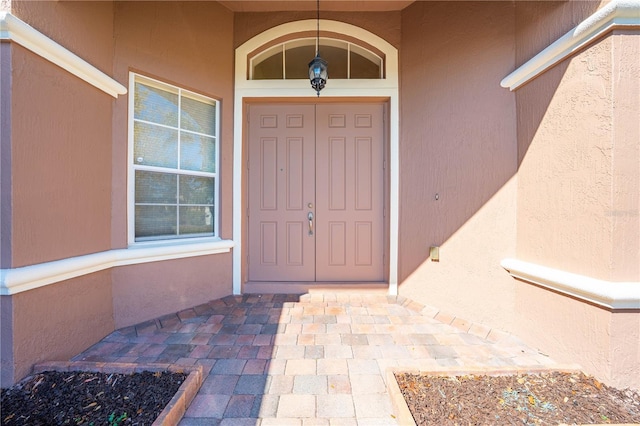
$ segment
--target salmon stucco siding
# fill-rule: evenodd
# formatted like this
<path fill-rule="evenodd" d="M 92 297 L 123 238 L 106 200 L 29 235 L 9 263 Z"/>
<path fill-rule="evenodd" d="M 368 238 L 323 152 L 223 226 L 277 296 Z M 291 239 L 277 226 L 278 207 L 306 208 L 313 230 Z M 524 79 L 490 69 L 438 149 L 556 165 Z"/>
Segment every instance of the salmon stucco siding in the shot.
<path fill-rule="evenodd" d="M 13 0 L 0 2 L 0 202 L 0 281 L 2 388 L 22 378 L 39 361 L 69 359 L 116 329 L 137 324 L 249 289 L 278 292 L 288 288 L 265 281 L 250 287 L 249 245 L 261 240 L 250 233 L 249 184 L 248 134 L 251 104 L 351 105 L 358 116 L 358 105 L 381 104 L 382 166 L 379 232 L 381 265 L 371 283 L 470 324 L 511 333 L 561 363 L 576 363 L 608 384 L 640 388 L 640 78 L 640 3 L 636 0 L 586 1 L 447 1 L 357 2 L 330 2 L 322 12 L 322 36 L 352 43 L 381 57 L 384 79 L 331 79 L 319 98 L 306 81 L 250 80 L 251 57 L 290 39 L 314 37 L 316 13 L 306 2 L 56 1 Z M 216 231 L 193 238 L 136 239 L 136 184 L 134 167 L 135 75 L 162 88 L 188 92 L 193 99 L 207 99 L 216 107 L 215 140 L 215 207 Z M 293 291 L 319 287 L 314 279 L 288 287 Z M 325 283 L 339 289 L 341 280 L 333 277 Z M 169 173 L 158 165 L 149 165 L 151 172 Z M 438 260 L 430 257 L 434 246 L 440 250 Z M 268 279 L 287 284 L 279 275 Z"/>

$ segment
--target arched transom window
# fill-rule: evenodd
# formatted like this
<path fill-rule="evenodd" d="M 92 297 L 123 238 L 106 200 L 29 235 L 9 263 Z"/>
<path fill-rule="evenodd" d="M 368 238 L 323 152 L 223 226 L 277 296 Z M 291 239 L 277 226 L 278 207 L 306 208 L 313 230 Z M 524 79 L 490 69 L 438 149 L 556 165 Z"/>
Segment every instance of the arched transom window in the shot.
<path fill-rule="evenodd" d="M 258 53 L 249 60 L 249 80 L 275 80 L 308 79 L 308 64 L 316 54 L 316 38 L 300 38 L 280 43 Z M 350 42 L 339 39 L 320 37 L 320 55 L 329 63 L 329 79 L 384 79 L 384 61 L 382 57 L 368 49 Z"/>

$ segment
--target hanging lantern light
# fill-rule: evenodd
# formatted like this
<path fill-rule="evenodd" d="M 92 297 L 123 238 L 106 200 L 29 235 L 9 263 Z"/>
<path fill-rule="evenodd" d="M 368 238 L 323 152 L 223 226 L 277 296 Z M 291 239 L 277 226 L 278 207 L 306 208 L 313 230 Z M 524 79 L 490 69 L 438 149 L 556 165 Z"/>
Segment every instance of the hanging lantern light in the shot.
<path fill-rule="evenodd" d="M 316 52 L 316 56 L 309 64 L 309 77 L 312 88 L 316 91 L 318 98 L 320 93 L 320 92 L 325 86 L 328 76 L 328 63 L 320 56 L 319 49 L 319 0 L 317 0 L 317 29 Z"/>

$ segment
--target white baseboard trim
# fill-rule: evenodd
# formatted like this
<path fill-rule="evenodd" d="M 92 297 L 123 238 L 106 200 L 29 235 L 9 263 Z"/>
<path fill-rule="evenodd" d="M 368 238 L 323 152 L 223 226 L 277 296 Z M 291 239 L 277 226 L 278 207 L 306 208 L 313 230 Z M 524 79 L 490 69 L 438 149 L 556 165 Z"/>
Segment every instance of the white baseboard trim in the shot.
<path fill-rule="evenodd" d="M 107 269 L 121 266 L 207 255 L 229 252 L 234 244 L 232 240 L 218 240 L 207 242 L 183 243 L 168 245 L 153 245 L 112 250 L 33 265 L 17 268 L 0 270 L 0 295 L 11 295 Z"/>
<path fill-rule="evenodd" d="M 573 29 L 557 40 L 504 78 L 501 82 L 502 87 L 508 88 L 512 91 L 532 80 L 547 70 L 616 28 L 636 27 L 640 26 L 640 0 L 612 0 Z"/>
<path fill-rule="evenodd" d="M 581 275 L 566 272 L 514 259 L 504 259 L 500 265 L 505 269 L 515 278 L 553 290 L 589 302 L 614 310 L 627 309 L 640 309 L 640 282 L 615 282 L 600 280 Z"/>

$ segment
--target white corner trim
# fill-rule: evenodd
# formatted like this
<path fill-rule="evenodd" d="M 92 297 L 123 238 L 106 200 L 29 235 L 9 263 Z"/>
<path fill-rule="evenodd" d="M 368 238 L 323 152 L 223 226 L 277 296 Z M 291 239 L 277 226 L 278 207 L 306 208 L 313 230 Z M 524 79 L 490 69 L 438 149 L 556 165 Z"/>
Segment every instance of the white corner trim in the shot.
<path fill-rule="evenodd" d="M 640 26 L 640 0 L 613 0 L 586 19 L 573 29 L 557 40 L 507 76 L 501 82 L 501 86 L 513 91 L 543 73 L 550 68 L 615 28 Z"/>
<path fill-rule="evenodd" d="M 31 51 L 99 89 L 116 98 L 127 93 L 126 87 L 107 75 L 59 44 L 8 12 L 0 12 L 0 40 L 9 40 L 19 44 Z"/>
<path fill-rule="evenodd" d="M 167 244 L 112 250 L 17 268 L 0 270 L 0 295 L 12 295 L 29 290 L 111 268 L 136 264 L 229 252 L 234 245 L 232 240 L 217 240 L 208 242 Z"/>
<path fill-rule="evenodd" d="M 572 296 L 613 310 L 626 309 L 640 309 L 640 282 L 613 282 L 596 279 L 534 264 L 514 259 L 504 259 L 500 265 L 505 269 L 515 278 Z"/>

